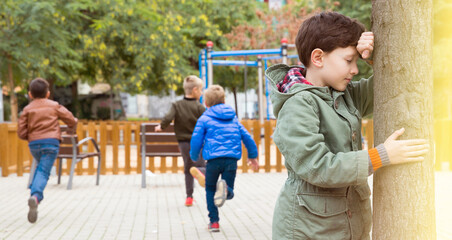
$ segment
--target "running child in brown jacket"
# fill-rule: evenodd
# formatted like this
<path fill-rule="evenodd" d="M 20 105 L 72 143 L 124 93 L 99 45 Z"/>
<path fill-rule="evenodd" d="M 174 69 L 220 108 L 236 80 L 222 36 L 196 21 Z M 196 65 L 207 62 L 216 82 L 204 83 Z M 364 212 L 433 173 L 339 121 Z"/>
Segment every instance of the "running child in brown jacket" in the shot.
<path fill-rule="evenodd" d="M 37 221 L 38 204 L 44 199 L 43 192 L 49 178 L 50 172 L 53 165 L 58 154 L 61 135 L 58 119 L 60 119 L 67 124 L 71 132 L 76 129 L 77 119 L 63 106 L 54 101 L 48 99 L 50 94 L 49 89 L 49 85 L 47 81 L 41 78 L 37 78 L 32 80 L 29 86 L 29 96 L 32 101 L 25 107 L 20 116 L 18 124 L 18 134 L 20 138 L 29 142 L 29 148 L 32 155 L 38 163 L 30 187 L 31 195 L 28 201 L 29 209 L 28 218 L 29 222 L 33 223 Z"/>

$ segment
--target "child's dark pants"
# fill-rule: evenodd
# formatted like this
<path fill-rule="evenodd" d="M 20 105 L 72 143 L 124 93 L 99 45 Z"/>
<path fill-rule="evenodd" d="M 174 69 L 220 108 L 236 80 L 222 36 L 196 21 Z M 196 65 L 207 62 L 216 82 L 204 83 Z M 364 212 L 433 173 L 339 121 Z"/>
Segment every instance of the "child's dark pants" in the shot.
<path fill-rule="evenodd" d="M 228 200 L 234 198 L 234 193 L 233 191 L 237 168 L 237 159 L 231 158 L 215 158 L 207 161 L 206 170 L 206 194 L 207 208 L 209 212 L 210 223 L 219 222 L 218 208 L 214 203 L 214 197 L 216 189 L 216 185 L 220 174 L 222 179 L 226 181 L 228 190 L 227 197 Z"/>

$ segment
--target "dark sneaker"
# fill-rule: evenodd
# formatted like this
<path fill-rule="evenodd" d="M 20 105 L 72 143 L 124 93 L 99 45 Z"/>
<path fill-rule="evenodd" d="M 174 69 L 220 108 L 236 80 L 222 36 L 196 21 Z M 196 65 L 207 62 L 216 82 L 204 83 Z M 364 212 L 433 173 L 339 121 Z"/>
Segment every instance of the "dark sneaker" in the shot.
<path fill-rule="evenodd" d="M 37 219 L 38 211 L 37 212 L 38 205 L 38 201 L 36 197 L 35 196 L 31 196 L 28 201 L 29 209 L 28 215 L 28 219 L 30 223 L 35 223 Z"/>
<path fill-rule="evenodd" d="M 221 180 L 217 182 L 216 191 L 214 197 L 214 203 L 217 207 L 221 207 L 224 203 L 227 197 L 227 185 L 225 180 Z"/>
<path fill-rule="evenodd" d="M 185 206 L 192 206 L 193 204 L 193 198 L 191 197 L 187 197 L 186 199 Z"/>
<path fill-rule="evenodd" d="M 195 167 L 191 167 L 190 170 L 191 175 L 196 179 L 197 179 L 197 180 L 200 185 L 200 186 L 205 187 L 205 176 L 199 169 Z"/>
<path fill-rule="evenodd" d="M 220 231 L 219 227 L 219 223 L 217 222 L 213 222 L 215 223 L 209 223 L 208 228 L 210 232 L 218 232 Z"/>

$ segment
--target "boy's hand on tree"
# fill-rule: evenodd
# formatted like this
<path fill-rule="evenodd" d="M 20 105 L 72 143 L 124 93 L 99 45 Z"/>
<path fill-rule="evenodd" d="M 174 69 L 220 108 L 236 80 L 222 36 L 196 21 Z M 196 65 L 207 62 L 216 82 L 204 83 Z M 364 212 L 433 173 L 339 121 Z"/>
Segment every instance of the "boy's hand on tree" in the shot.
<path fill-rule="evenodd" d="M 392 135 L 388 137 L 384 143 L 389 159 L 389 160 L 392 165 L 406 163 L 411 162 L 424 161 L 424 155 L 428 152 L 429 148 L 428 141 L 424 139 L 397 140 L 397 138 L 403 134 L 406 129 L 402 128 L 393 133 Z"/>
<path fill-rule="evenodd" d="M 259 167 L 259 164 L 256 158 L 251 158 L 253 159 L 248 159 L 248 165 L 250 165 L 254 171 L 258 171 Z"/>
<path fill-rule="evenodd" d="M 374 37 L 373 32 L 363 32 L 359 40 L 356 49 L 357 47 L 357 50 L 364 60 L 370 57 L 373 51 L 374 41 Z"/>

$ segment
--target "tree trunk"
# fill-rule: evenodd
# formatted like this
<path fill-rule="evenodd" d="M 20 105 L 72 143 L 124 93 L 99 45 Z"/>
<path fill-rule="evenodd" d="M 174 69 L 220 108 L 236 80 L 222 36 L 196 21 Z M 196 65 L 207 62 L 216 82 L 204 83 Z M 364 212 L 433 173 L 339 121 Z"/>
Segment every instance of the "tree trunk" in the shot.
<path fill-rule="evenodd" d="M 74 81 L 73 83 L 72 81 L 71 87 L 72 109 L 71 109 L 73 114 L 77 117 L 80 117 L 81 115 L 81 111 L 79 107 L 78 92 L 78 81 Z"/>
<path fill-rule="evenodd" d="M 238 111 L 237 98 L 237 88 L 233 87 L 235 88 L 232 88 L 233 93 L 234 97 L 235 109 L 237 117 L 238 119 L 239 117 Z"/>
<path fill-rule="evenodd" d="M 55 80 L 52 78 L 48 78 L 46 79 L 49 84 L 49 93 L 50 91 L 49 99 L 54 100 L 54 90 Z"/>
<path fill-rule="evenodd" d="M 15 86 L 13 76 L 13 71 L 12 67 L 11 58 L 9 57 L 7 58 L 10 60 L 7 64 L 8 72 L 8 86 L 10 90 L 10 98 L 11 114 L 11 118 L 10 116 L 11 122 L 17 122 L 18 120 L 18 104 L 17 97 L 15 93 Z"/>
<path fill-rule="evenodd" d="M 373 31 L 375 35 L 374 68 L 374 83 L 375 97 L 374 108 L 375 144 L 383 143 L 394 130 L 404 127 L 406 130 L 401 139 L 425 138 L 433 143 L 433 108 L 432 101 L 433 79 L 431 57 L 432 59 L 432 0 L 413 1 L 409 0 L 372 0 L 372 13 Z M 430 151 L 423 162 L 384 167 L 375 173 L 373 187 L 373 239 L 436 239 L 434 193 L 433 144 L 431 144 Z"/>
<path fill-rule="evenodd" d="M 114 112 L 113 107 L 114 109 L 113 98 L 113 89 L 111 84 L 110 86 L 110 96 L 109 94 L 110 100 L 110 120 L 114 120 Z"/>

